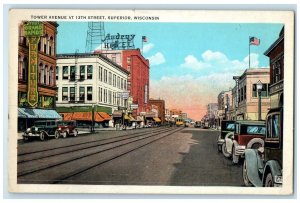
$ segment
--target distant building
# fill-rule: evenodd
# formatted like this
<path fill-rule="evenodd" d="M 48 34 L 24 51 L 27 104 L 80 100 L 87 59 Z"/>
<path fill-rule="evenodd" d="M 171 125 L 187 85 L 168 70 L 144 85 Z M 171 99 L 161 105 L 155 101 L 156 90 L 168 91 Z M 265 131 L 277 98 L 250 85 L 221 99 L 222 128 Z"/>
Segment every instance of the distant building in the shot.
<path fill-rule="evenodd" d="M 149 99 L 149 103 L 150 105 L 154 105 L 157 106 L 158 110 L 158 116 L 157 116 L 161 122 L 161 123 L 165 123 L 166 119 L 165 118 L 165 101 L 161 99 Z"/>
<path fill-rule="evenodd" d="M 61 54 L 57 55 L 56 79 L 57 79 L 58 92 L 56 100 L 57 106 L 57 110 L 64 115 L 64 119 L 71 117 L 72 120 L 77 120 L 79 125 L 85 125 L 89 126 L 93 120 L 96 125 L 106 127 L 109 125 L 109 121 L 111 121 L 110 125 L 117 123 L 125 123 L 129 116 L 126 117 L 126 111 L 128 107 L 127 102 L 128 98 L 127 87 L 127 83 L 129 72 L 107 58 L 99 54 L 78 53 L 76 54 Z M 94 119 L 92 116 L 92 112 L 94 112 Z"/>
<path fill-rule="evenodd" d="M 264 119 L 267 113 L 270 106 L 269 88 L 269 84 L 270 78 L 269 79 L 270 69 L 268 68 L 252 68 L 250 69 L 246 69 L 242 75 L 235 77 L 238 81 L 237 85 L 232 89 L 232 94 L 233 110 L 231 114 L 231 119 L 244 120 L 258 120 L 258 97 L 257 82 L 260 81 L 264 84 L 261 93 L 261 111 L 262 115 L 261 118 Z"/>
<path fill-rule="evenodd" d="M 221 121 L 224 120 L 230 120 L 230 114 L 232 110 L 232 91 L 230 90 L 226 91 L 222 91 L 218 96 L 218 110 L 217 114 L 218 120 L 218 126 L 221 126 Z"/>
<path fill-rule="evenodd" d="M 264 54 L 270 58 L 270 87 L 269 85 L 270 91 L 270 107 L 273 108 L 279 107 L 283 106 L 283 91 L 284 71 L 284 26 L 280 32 L 278 39 L 274 42 Z"/>
<path fill-rule="evenodd" d="M 216 103 L 209 103 L 207 106 L 207 115 L 209 122 L 209 126 L 211 127 L 216 125 L 217 124 L 217 120 L 218 116 L 217 118 L 218 108 L 218 104 Z"/>

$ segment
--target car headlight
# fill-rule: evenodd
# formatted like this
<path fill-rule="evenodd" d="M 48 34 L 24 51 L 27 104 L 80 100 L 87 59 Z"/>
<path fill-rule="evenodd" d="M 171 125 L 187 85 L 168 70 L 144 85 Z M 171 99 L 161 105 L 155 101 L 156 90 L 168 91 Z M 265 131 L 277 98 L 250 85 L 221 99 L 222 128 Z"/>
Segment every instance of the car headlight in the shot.
<path fill-rule="evenodd" d="M 32 130 L 30 128 L 27 128 L 26 133 L 28 133 Z"/>
<path fill-rule="evenodd" d="M 38 131 L 38 127 L 35 127 L 35 131 Z"/>
<path fill-rule="evenodd" d="M 58 130 L 60 131 L 61 129 L 59 126 Z"/>

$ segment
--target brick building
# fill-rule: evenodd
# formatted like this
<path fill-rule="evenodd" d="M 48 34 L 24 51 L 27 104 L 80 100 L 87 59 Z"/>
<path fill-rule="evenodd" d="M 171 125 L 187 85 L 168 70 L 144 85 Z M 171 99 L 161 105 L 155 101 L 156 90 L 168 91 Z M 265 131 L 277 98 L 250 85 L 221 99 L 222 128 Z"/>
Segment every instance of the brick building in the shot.
<path fill-rule="evenodd" d="M 273 108 L 279 107 L 283 106 L 283 92 L 284 70 L 284 27 L 283 27 L 280 33 L 278 38 L 269 48 L 264 54 L 270 58 L 270 87 L 269 85 L 270 91 L 270 107 Z"/>
<path fill-rule="evenodd" d="M 158 112 L 158 117 L 161 121 L 162 124 L 165 123 L 166 119 L 165 118 L 165 110 L 166 112 L 165 105 L 165 101 L 160 99 L 149 99 L 149 103 L 150 105 L 154 105 L 157 106 Z"/>
<path fill-rule="evenodd" d="M 108 58 L 114 62 L 121 66 L 130 73 L 128 79 L 128 88 L 129 94 L 132 99 L 129 99 L 129 101 L 132 101 L 132 104 L 138 104 L 138 109 L 132 109 L 132 115 L 136 118 L 140 115 L 144 114 L 150 110 L 149 99 L 149 71 L 150 67 L 149 64 L 149 60 L 145 59 L 141 54 L 140 49 L 129 49 L 127 50 L 115 50 L 95 51 L 95 53 L 100 52 Z"/>
<path fill-rule="evenodd" d="M 55 75 L 56 75 L 55 69 L 56 65 L 56 37 L 58 24 L 54 22 L 23 22 L 19 25 L 18 54 L 18 130 L 21 131 L 33 125 L 34 121 L 44 119 L 61 119 L 60 115 L 55 111 L 56 81 Z"/>

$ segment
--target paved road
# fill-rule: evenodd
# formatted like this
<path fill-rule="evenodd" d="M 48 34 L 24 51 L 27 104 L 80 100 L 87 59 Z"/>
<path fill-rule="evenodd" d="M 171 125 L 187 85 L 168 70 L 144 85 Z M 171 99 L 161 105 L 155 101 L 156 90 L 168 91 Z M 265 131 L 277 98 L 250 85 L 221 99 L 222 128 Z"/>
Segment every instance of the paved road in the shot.
<path fill-rule="evenodd" d="M 216 140 L 219 132 L 217 131 L 192 128 L 184 128 L 183 130 L 138 149 L 104 164 L 94 167 L 89 170 L 71 177 L 59 183 L 72 184 L 88 184 L 111 185 L 164 185 L 219 186 L 239 186 L 243 185 L 242 178 L 242 166 L 232 165 L 231 161 L 223 157 L 223 155 L 217 152 Z M 30 150 L 33 146 L 44 149 L 53 145 L 58 146 L 63 146 L 67 143 L 75 143 L 96 139 L 100 136 L 104 138 L 118 136 L 115 131 L 102 135 L 84 136 L 76 138 L 71 138 L 63 140 L 50 140 L 41 144 L 39 141 L 24 144 L 19 150 L 24 152 Z M 96 161 L 101 159 L 103 155 L 99 155 L 88 162 Z M 112 153 L 118 153 L 118 148 Z M 89 164 L 82 162 L 83 166 Z M 147 128 L 140 131 L 147 131 Z"/>

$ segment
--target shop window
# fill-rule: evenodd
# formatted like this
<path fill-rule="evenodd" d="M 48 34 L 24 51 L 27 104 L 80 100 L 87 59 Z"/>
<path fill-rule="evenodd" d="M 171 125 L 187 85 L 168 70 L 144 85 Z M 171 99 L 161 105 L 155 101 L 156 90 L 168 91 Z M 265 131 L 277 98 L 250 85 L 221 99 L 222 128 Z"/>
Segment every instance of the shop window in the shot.
<path fill-rule="evenodd" d="M 84 80 L 85 78 L 85 67 L 86 66 L 82 65 L 80 67 L 80 80 Z"/>
<path fill-rule="evenodd" d="M 70 87 L 70 101 L 75 101 L 75 87 Z"/>
<path fill-rule="evenodd" d="M 63 87 L 62 90 L 62 101 L 68 101 L 68 87 Z"/>
<path fill-rule="evenodd" d="M 87 68 L 87 79 L 92 79 L 93 71 L 93 66 L 92 65 L 88 65 Z"/>
<path fill-rule="evenodd" d="M 256 84 L 253 84 L 252 87 L 252 97 L 257 97 L 257 89 Z"/>
<path fill-rule="evenodd" d="M 80 101 L 85 101 L 85 87 L 80 87 L 79 91 L 80 89 L 79 93 L 79 97 Z"/>
<path fill-rule="evenodd" d="M 64 80 L 68 79 L 68 70 L 69 72 L 68 68 L 69 70 L 68 66 L 63 66 L 63 78 Z"/>
<path fill-rule="evenodd" d="M 90 86 L 88 87 L 87 88 L 87 100 L 90 101 L 92 100 L 92 87 Z"/>

